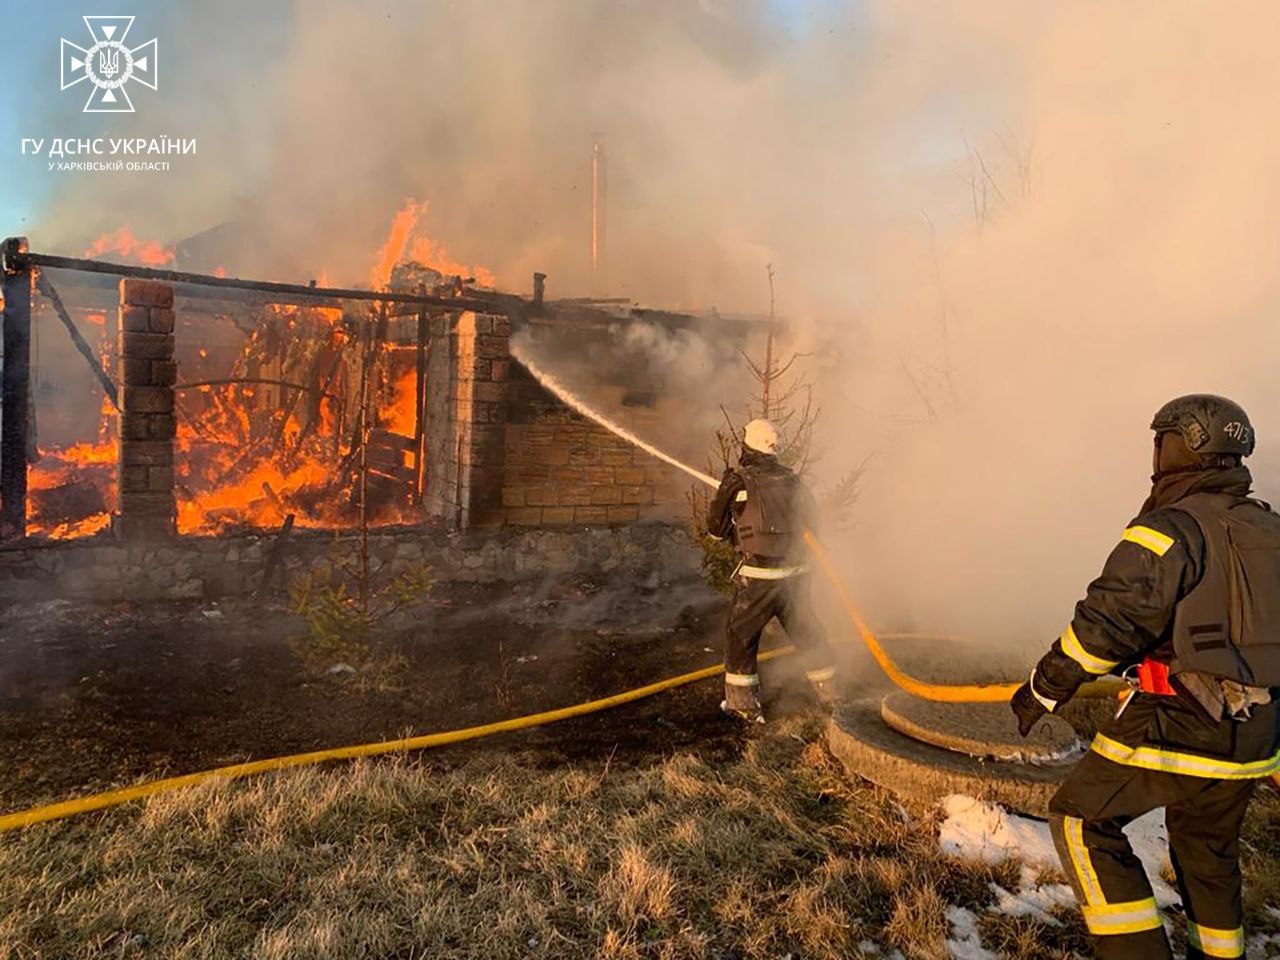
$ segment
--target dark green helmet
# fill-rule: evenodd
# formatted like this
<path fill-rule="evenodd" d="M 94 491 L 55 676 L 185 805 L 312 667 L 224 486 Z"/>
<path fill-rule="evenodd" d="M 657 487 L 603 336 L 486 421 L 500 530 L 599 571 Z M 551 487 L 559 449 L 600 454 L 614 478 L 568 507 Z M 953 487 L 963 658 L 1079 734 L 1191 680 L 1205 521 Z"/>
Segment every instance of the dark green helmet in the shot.
<path fill-rule="evenodd" d="M 1169 431 L 1180 433 L 1188 449 L 1199 455 L 1220 454 L 1248 457 L 1253 451 L 1255 444 L 1254 430 L 1248 417 L 1242 407 L 1227 398 L 1208 394 L 1193 394 L 1179 397 L 1163 405 L 1154 416 L 1151 427 L 1157 434 Z"/>

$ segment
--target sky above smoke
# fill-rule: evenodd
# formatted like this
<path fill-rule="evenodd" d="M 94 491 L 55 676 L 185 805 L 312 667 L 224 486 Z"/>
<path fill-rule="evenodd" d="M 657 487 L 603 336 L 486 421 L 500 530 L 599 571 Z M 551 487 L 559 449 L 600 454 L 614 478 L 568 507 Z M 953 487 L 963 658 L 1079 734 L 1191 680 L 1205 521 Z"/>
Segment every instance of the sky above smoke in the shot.
<path fill-rule="evenodd" d="M 792 320 L 821 399 L 819 484 L 872 455 L 853 525 L 836 546 L 874 619 L 888 623 L 1042 642 L 1054 634 L 1146 491 L 1150 413 L 1168 397 L 1193 390 L 1230 393 L 1254 413 L 1262 442 L 1254 466 L 1264 495 L 1279 464 L 1280 424 L 1272 424 L 1280 202 L 1273 172 L 1280 140 L 1273 108 L 1280 66 L 1271 49 L 1280 10 L 1268 2 L 1030 3 L 1020 0 L 855 3 L 518 0 L 179 4 L 138 0 L 138 39 L 161 36 L 162 89 L 138 94 L 139 113 L 124 120 L 81 115 L 82 96 L 57 91 L 57 37 L 82 31 L 76 3 L 14 4 L 29 36 L 0 98 L 0 212 L 39 249 L 79 253 L 96 234 L 123 226 L 167 244 L 229 220 L 241 226 L 222 266 L 242 275 L 362 282 L 393 214 L 409 196 L 430 204 L 421 226 L 459 260 L 488 266 L 503 289 L 528 291 L 533 270 L 547 271 L 551 296 L 612 293 L 662 306 L 767 311 L 766 263 L 776 267 L 779 310 Z M 199 159 L 160 176 L 58 175 L 17 154 L 19 136 L 153 136 L 199 137 Z M 593 284 L 587 261 L 589 153 L 597 137 L 609 157 L 607 277 Z M 741 406 L 741 397 L 712 395 L 704 350 L 668 380 L 698 410 Z"/>

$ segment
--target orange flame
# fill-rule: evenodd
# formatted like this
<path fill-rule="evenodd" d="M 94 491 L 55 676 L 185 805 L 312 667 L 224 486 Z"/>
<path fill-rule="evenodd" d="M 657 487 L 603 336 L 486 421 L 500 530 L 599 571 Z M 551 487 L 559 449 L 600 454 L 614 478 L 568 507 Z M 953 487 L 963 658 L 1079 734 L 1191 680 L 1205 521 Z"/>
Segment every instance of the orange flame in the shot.
<path fill-rule="evenodd" d="M 393 218 L 386 242 L 376 256 L 371 275 L 373 289 L 385 289 L 395 266 L 406 259 L 416 261 L 447 276 L 474 277 L 481 286 L 495 286 L 495 278 L 492 272 L 480 265 L 469 266 L 455 259 L 444 246 L 426 236 L 415 236 L 415 232 L 429 208 L 429 203 L 409 198 Z"/>
<path fill-rule="evenodd" d="M 394 383 L 392 401 L 380 411 L 380 420 L 388 431 L 406 436 L 413 436 L 416 430 L 417 384 L 416 370 L 410 367 Z"/>
<path fill-rule="evenodd" d="M 171 265 L 174 259 L 174 251 L 155 242 L 143 241 L 134 236 L 130 228 L 126 226 L 116 231 L 107 233 L 95 240 L 85 251 L 83 255 L 87 258 L 95 258 L 105 253 L 111 253 L 136 260 L 144 266 L 159 267 Z"/>
<path fill-rule="evenodd" d="M 292 512 L 299 527 L 347 527 L 355 523 L 353 436 L 355 386 L 360 380 L 360 347 L 351 341 L 341 308 L 267 306 L 263 323 L 238 352 L 206 343 L 187 344 L 187 379 L 242 378 L 307 384 L 309 392 L 300 395 L 272 383 L 223 384 L 181 391 L 178 396 L 176 499 L 180 534 L 214 533 L 238 526 L 276 527 Z M 113 406 L 103 402 L 98 441 L 47 452 L 31 472 L 33 492 L 85 481 L 96 487 L 106 505 L 115 502 L 118 419 Z M 448 276 L 474 277 L 486 286 L 495 283 L 491 271 L 455 260 L 443 246 L 418 232 L 429 206 L 410 198 L 394 216 L 386 240 L 373 259 L 370 280 L 376 289 L 386 289 L 396 265 L 409 258 Z M 417 418 L 417 380 L 413 349 L 388 343 L 379 344 L 371 392 L 375 432 L 413 437 Z M 84 255 L 114 253 L 154 267 L 173 263 L 173 250 L 137 239 L 127 227 L 100 237 Z M 382 476 L 369 521 L 376 525 L 416 519 L 400 472 Z M 38 517 L 28 526 L 32 533 L 60 538 L 89 535 L 110 525 L 109 512 L 86 517 Z M 105 314 L 91 313 L 87 321 L 103 333 L 102 362 L 110 370 L 114 340 Z M 45 504 L 95 502 L 70 486 L 48 497 Z M 400 441 L 391 440 L 402 452 L 403 466 L 411 466 L 413 455 Z M 386 437 L 374 440 L 384 470 Z M 316 285 L 326 287 L 330 279 L 320 272 Z"/>
<path fill-rule="evenodd" d="M 425 213 L 428 205 L 409 198 L 404 207 L 394 215 L 386 241 L 376 256 L 370 279 L 373 289 L 380 290 L 385 289 L 390 280 L 391 274 L 395 266 L 402 260 L 405 249 L 420 217 Z"/>
<path fill-rule="evenodd" d="M 30 468 L 28 482 L 29 499 L 27 504 L 28 534 L 60 539 L 89 536 L 106 528 L 111 521 L 108 511 L 95 512 L 83 517 L 47 517 L 39 514 L 40 493 L 77 482 L 84 482 L 98 489 L 103 504 L 109 504 L 114 497 L 115 465 L 118 458 L 116 441 L 112 439 L 98 443 L 78 443 L 64 449 L 42 450 L 40 460 Z"/>

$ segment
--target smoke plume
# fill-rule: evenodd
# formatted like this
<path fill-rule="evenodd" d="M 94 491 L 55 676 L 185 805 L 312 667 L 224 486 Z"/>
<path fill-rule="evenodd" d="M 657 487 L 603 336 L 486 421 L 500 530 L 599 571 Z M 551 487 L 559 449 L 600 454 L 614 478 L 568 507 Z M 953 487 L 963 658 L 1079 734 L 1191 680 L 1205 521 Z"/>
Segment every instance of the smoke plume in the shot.
<path fill-rule="evenodd" d="M 72 249 L 122 223 L 169 243 L 230 219 L 241 226 L 222 266 L 243 274 L 294 279 L 323 270 L 333 282 L 362 282 L 393 214 L 410 195 L 430 204 L 421 225 L 463 262 L 485 264 L 503 289 L 526 291 L 534 269 L 549 273 L 550 295 L 628 295 L 658 306 L 767 312 L 766 263 L 777 269 L 778 310 L 789 318 L 822 402 L 816 482 L 830 483 L 874 451 L 850 530 L 835 546 L 874 622 L 1040 643 L 1053 636 L 1146 493 L 1150 413 L 1170 396 L 1199 390 L 1230 394 L 1254 414 L 1261 442 L 1253 464 L 1261 492 L 1276 491 L 1280 424 L 1271 418 L 1280 389 L 1271 373 L 1280 242 L 1274 99 L 1280 68 L 1272 48 L 1280 13 L 1273 3 L 1033 4 L 1018 2 L 816 3 L 655 0 L 646 3 L 498 0 L 464 4 L 310 0 L 264 18 L 259 4 L 169 14 L 181 58 L 172 67 L 169 133 L 200 136 L 216 159 L 165 178 L 62 186 L 32 238 L 37 249 Z M 666 381 L 702 430 L 721 405 L 741 409 L 740 376 L 681 369 L 690 357 L 736 369 L 737 355 L 714 348 L 679 350 L 645 332 L 632 338 L 673 369 Z M 608 240 L 603 277 L 591 277 L 587 253 L 589 155 L 598 138 L 609 156 Z"/>

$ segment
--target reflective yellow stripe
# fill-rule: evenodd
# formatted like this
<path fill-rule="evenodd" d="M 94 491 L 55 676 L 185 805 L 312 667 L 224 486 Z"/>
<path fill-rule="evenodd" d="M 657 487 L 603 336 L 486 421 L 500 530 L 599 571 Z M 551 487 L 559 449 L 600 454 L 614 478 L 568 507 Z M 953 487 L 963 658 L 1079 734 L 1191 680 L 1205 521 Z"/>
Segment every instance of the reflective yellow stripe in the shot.
<path fill-rule="evenodd" d="M 1174 539 L 1160 532 L 1145 526 L 1134 526 L 1126 529 L 1123 534 L 1122 539 L 1139 545 L 1161 557 L 1165 554 L 1174 543 Z"/>
<path fill-rule="evenodd" d="M 1105 906 L 1106 901 L 1083 838 L 1082 819 L 1068 816 L 1063 819 L 1063 830 L 1071 860 L 1087 904 L 1091 906 Z"/>
<path fill-rule="evenodd" d="M 1035 682 L 1036 672 L 1034 667 L 1028 682 L 1028 686 L 1032 694 L 1043 707 L 1051 713 L 1055 711 L 1059 702 L 1046 697 L 1040 694 L 1035 688 Z"/>
<path fill-rule="evenodd" d="M 1062 650 L 1090 674 L 1097 675 L 1105 674 L 1118 665 L 1119 661 L 1110 661 L 1093 655 L 1084 649 L 1077 637 L 1071 624 L 1069 623 L 1060 638 Z"/>
<path fill-rule="evenodd" d="M 824 682 L 832 680 L 835 675 L 835 667 L 828 667 L 821 669 L 806 671 L 806 679 L 812 682 Z"/>
<path fill-rule="evenodd" d="M 759 679 L 758 674 L 745 675 L 728 672 L 726 670 L 725 677 L 726 684 L 735 686 L 750 687 L 759 686 Z"/>
<path fill-rule="evenodd" d="M 1268 776 L 1280 770 L 1280 751 L 1268 759 L 1248 762 L 1237 762 L 1160 749 L 1148 746 L 1131 747 L 1098 733 L 1091 745 L 1091 750 L 1107 759 L 1120 764 L 1169 773 L 1217 779 L 1250 779 Z"/>
<path fill-rule="evenodd" d="M 1188 920 L 1188 940 L 1190 944 L 1208 957 L 1221 958 L 1234 958 L 1243 956 L 1245 945 L 1243 927 L 1238 927 L 1230 930 L 1207 927 Z"/>
<path fill-rule="evenodd" d="M 806 567 L 799 565 L 773 568 L 755 566 L 743 563 L 738 569 L 737 573 L 744 577 L 754 579 L 785 579 L 806 572 Z"/>
<path fill-rule="evenodd" d="M 748 494 L 746 490 L 740 490 L 735 496 L 735 502 L 746 502 L 748 499 Z"/>
<path fill-rule="evenodd" d="M 1083 906 L 1082 911 L 1087 927 L 1092 934 L 1102 936 L 1129 934 L 1159 928 L 1162 924 L 1154 897 L 1138 901 L 1132 901 L 1101 906 Z"/>

